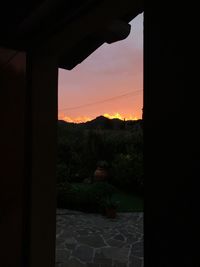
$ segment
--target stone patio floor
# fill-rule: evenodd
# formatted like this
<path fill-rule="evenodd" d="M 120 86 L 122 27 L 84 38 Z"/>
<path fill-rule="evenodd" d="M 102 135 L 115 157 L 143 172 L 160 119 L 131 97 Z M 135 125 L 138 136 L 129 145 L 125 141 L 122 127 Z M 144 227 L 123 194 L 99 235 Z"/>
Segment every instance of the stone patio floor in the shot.
<path fill-rule="evenodd" d="M 108 219 L 99 214 L 88 214 L 76 211 L 64 210 L 57 210 L 56 257 L 56 267 L 143 267 L 143 212 L 131 213 L 118 213 L 116 219 Z"/>

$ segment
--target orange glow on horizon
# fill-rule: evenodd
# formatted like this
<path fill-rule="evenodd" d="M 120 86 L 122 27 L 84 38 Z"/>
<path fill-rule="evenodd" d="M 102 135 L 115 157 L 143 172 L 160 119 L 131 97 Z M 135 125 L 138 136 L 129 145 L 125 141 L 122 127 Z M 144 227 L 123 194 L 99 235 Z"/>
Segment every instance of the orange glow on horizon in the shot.
<path fill-rule="evenodd" d="M 113 119 L 117 118 L 118 119 L 127 121 L 128 120 L 138 120 L 138 118 L 136 117 L 131 116 L 133 115 L 125 115 L 123 116 L 117 112 L 112 115 L 106 113 L 102 116 L 109 118 L 109 119 Z"/>
<path fill-rule="evenodd" d="M 67 122 L 76 123 L 81 123 L 86 122 L 92 120 L 91 118 L 85 116 L 81 116 L 74 118 L 70 118 L 72 117 L 67 116 L 64 114 L 59 114 L 58 117 L 59 120 L 63 120 Z"/>
<path fill-rule="evenodd" d="M 70 118 L 72 117 L 67 116 L 63 113 L 61 113 L 58 115 L 58 119 L 61 120 L 63 120 L 67 122 L 76 123 L 82 123 L 93 120 L 94 119 L 95 119 L 95 117 L 93 118 L 88 117 L 84 116 L 80 116 L 75 118 Z M 129 114 L 130 115 L 123 115 L 117 112 L 113 114 L 109 114 L 107 113 L 103 114 L 103 116 L 110 119 L 114 119 L 116 118 L 118 119 L 127 121 L 128 120 L 138 120 L 138 118 Z"/>

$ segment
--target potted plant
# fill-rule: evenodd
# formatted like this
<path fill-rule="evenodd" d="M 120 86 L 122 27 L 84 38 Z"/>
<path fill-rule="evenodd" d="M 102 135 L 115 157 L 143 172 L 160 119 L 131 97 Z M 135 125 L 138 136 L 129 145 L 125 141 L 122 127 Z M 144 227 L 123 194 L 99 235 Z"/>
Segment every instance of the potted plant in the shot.
<path fill-rule="evenodd" d="M 97 168 L 94 173 L 94 180 L 95 182 L 100 181 L 106 181 L 108 177 L 108 169 L 107 171 L 108 165 L 106 161 L 99 161 L 97 164 Z"/>
<path fill-rule="evenodd" d="M 119 204 L 119 201 L 116 201 L 111 198 L 112 197 L 107 197 L 103 199 L 102 200 L 102 204 L 101 202 L 104 212 L 104 213 L 107 218 L 115 218 L 117 213 L 117 209 Z"/>

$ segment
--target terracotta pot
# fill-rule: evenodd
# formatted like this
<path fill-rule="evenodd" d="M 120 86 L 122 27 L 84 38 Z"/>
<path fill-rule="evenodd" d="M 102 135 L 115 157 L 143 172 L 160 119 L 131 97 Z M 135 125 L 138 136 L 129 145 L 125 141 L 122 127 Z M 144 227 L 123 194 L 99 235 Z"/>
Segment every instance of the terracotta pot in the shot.
<path fill-rule="evenodd" d="M 94 173 L 94 180 L 97 181 L 103 181 L 107 180 L 108 175 L 107 170 L 101 167 L 97 167 L 96 171 Z"/>

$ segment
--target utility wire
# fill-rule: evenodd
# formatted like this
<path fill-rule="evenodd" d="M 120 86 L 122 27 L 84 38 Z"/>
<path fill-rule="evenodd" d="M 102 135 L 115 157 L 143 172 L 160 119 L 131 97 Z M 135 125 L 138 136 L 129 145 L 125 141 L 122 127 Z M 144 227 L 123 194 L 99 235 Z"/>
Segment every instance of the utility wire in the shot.
<path fill-rule="evenodd" d="M 78 109 L 81 108 L 93 105 L 102 103 L 110 101 L 123 97 L 137 93 L 141 93 L 141 90 L 137 90 L 135 91 L 129 92 L 121 95 L 110 98 L 95 102 L 86 104 L 73 107 L 63 108 L 64 109 L 59 109 L 59 111 L 66 110 Z"/>

